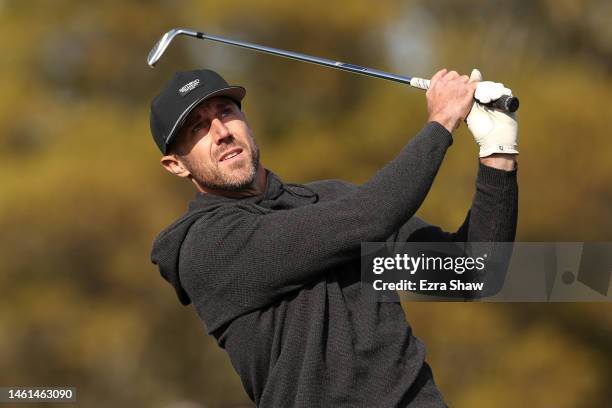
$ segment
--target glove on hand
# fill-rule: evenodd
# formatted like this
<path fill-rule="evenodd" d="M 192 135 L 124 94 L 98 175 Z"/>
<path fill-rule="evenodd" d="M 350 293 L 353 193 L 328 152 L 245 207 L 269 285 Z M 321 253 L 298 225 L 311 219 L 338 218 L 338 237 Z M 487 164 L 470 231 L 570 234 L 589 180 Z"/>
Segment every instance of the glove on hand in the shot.
<path fill-rule="evenodd" d="M 496 109 L 489 108 L 481 104 L 490 102 L 497 99 L 503 95 L 512 95 L 511 90 L 502 86 L 504 84 L 487 81 L 482 81 L 482 75 L 479 70 L 475 69 L 471 72 L 470 82 L 478 81 L 477 87 L 474 98 L 479 102 L 474 102 L 471 111 L 466 120 L 468 127 L 473 135 L 476 142 L 480 147 L 479 157 L 485 157 L 495 153 L 518 154 L 517 146 L 518 138 L 518 126 L 515 113 L 509 113 Z"/>

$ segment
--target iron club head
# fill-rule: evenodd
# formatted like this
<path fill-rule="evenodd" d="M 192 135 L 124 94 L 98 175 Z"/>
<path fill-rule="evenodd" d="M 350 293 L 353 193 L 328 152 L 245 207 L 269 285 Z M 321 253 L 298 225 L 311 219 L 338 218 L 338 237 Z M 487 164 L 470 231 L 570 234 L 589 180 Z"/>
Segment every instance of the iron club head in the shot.
<path fill-rule="evenodd" d="M 165 33 L 161 38 L 154 46 L 149 53 L 147 59 L 147 63 L 152 69 L 161 57 L 169 45 L 172 40 L 177 36 L 182 34 L 191 36 L 198 37 L 198 32 L 186 29 L 178 28 L 174 28 Z"/>

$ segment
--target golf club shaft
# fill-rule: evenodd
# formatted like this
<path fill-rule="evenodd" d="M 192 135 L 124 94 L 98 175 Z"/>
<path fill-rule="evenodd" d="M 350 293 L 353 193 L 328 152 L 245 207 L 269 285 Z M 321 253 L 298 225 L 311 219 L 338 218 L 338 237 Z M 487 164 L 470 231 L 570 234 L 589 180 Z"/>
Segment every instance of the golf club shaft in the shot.
<path fill-rule="evenodd" d="M 241 41 L 233 40 L 213 35 L 202 33 L 198 33 L 197 37 L 240 47 L 254 50 L 291 59 L 302 61 L 346 71 L 375 77 L 403 83 L 411 85 L 411 81 L 412 77 L 406 76 L 402 76 L 378 70 L 323 58 L 290 51 L 282 50 L 274 48 Z"/>
<path fill-rule="evenodd" d="M 425 90 L 429 89 L 430 81 L 425 79 L 407 76 L 402 76 L 374 69 L 304 54 L 260 45 L 243 41 L 235 40 L 191 30 L 183 29 L 177 29 L 174 35 L 183 34 L 202 39 L 213 41 L 270 54 L 305 62 L 374 77 L 407 84 L 416 88 Z M 518 109 L 518 99 L 515 97 L 504 95 L 502 97 L 485 105 L 494 108 L 506 111 L 513 112 Z M 159 47 L 166 37 L 165 35 L 152 51 Z M 156 60 L 149 61 L 149 65 L 153 66 Z M 167 40 L 168 43 L 174 37 L 171 37 Z M 158 52 L 157 59 L 162 55 Z"/>

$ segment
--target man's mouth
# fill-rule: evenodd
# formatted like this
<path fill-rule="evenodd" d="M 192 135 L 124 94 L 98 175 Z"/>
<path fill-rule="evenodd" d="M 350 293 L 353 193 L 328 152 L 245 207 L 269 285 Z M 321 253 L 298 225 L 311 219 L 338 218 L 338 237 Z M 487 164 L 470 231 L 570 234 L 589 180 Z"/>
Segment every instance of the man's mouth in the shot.
<path fill-rule="evenodd" d="M 219 162 L 230 160 L 236 157 L 242 153 L 244 149 L 240 148 L 233 148 L 224 153 L 219 159 Z"/>

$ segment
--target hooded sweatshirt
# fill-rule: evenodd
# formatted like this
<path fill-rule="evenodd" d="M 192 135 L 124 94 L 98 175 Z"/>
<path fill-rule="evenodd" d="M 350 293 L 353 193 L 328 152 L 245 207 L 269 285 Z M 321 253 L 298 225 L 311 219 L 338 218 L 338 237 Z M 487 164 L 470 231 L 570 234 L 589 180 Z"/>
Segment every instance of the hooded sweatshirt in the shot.
<path fill-rule="evenodd" d="M 323 180 L 304 185 L 287 184 L 268 169 L 266 191 L 260 195 L 237 199 L 198 192 L 185 214 L 161 233 L 154 242 L 151 258 L 164 278 L 173 286 L 182 305 L 193 304 L 207 331 L 227 353 L 250 398 L 260 407 L 446 407 L 425 359 L 425 347 L 412 333 L 400 304 L 373 301 L 360 287 L 360 242 L 401 241 L 513 241 L 516 228 L 518 190 L 515 170 L 508 172 L 479 164 L 475 196 L 464 222 L 457 232 L 449 233 L 414 216 L 428 192 L 452 139 L 451 134 L 438 122 L 430 122 L 403 148 L 399 155 L 360 187 L 338 180 Z"/>

